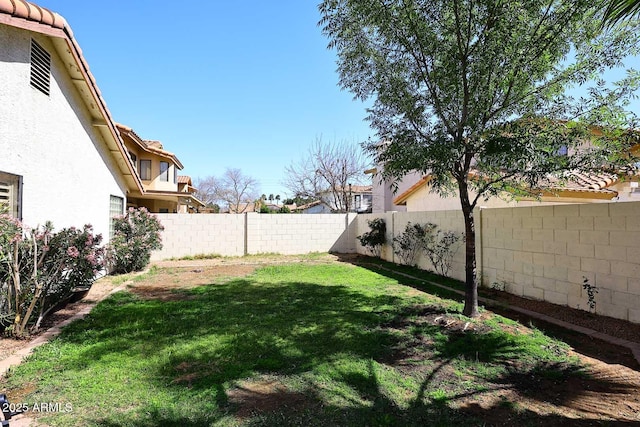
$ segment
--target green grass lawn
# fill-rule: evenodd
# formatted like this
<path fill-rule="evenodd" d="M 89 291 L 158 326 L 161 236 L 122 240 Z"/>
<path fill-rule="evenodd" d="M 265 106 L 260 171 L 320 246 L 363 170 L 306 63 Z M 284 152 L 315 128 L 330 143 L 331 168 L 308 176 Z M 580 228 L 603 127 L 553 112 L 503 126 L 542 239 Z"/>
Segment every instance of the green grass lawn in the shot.
<path fill-rule="evenodd" d="M 515 386 L 528 390 L 527 378 L 558 379 L 581 374 L 574 361 L 567 359 L 567 346 L 499 316 L 488 314 L 473 322 L 460 315 L 461 303 L 416 291 L 391 277 L 348 264 L 295 265 L 267 266 L 243 278 L 211 279 L 208 285 L 177 291 L 169 299 L 146 299 L 130 292 L 117 293 L 97 306 L 88 317 L 65 328 L 59 338 L 41 348 L 0 383 L 0 388 L 24 402 L 57 402 L 71 405 L 74 411 L 52 413 L 41 419 L 50 426 L 155 426 L 270 425 L 482 425 L 488 420 L 473 400 L 493 398 L 502 412 L 525 424 L 536 415 L 519 409 L 516 403 L 500 400 L 500 390 Z M 147 279 L 162 287 L 163 269 L 157 269 Z M 469 404 L 477 409 L 471 412 L 464 410 Z M 181 277 L 173 269 L 170 277 Z"/>

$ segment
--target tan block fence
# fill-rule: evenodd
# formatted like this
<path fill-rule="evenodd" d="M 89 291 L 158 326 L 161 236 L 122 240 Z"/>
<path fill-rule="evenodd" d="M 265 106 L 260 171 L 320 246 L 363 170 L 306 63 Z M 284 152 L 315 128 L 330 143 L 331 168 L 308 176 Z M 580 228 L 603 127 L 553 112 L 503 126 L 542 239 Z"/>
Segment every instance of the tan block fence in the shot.
<path fill-rule="evenodd" d="M 497 286 L 517 295 L 588 310 L 588 297 L 582 285 L 585 278 L 598 289 L 596 300 L 596 313 L 640 323 L 640 202 L 622 202 L 487 209 L 478 209 L 475 213 L 477 242 L 477 267 L 483 286 Z M 464 232 L 462 213 L 457 211 L 389 212 L 381 214 L 327 214 L 307 215 L 291 214 L 189 215 L 163 214 L 157 215 L 165 227 L 163 235 L 164 249 L 153 254 L 155 260 L 189 255 L 214 253 L 225 256 L 266 253 L 298 254 L 314 252 L 366 253 L 355 237 L 369 230 L 367 220 L 379 217 L 384 218 L 387 226 L 387 243 L 382 251 L 382 259 L 398 263 L 390 244 L 393 238 L 403 232 L 407 223 L 435 223 L 444 231 Z M 460 280 L 464 280 L 464 248 L 462 244 L 454 258 L 450 276 Z M 432 268 L 426 256 L 418 258 L 418 266 L 427 270 Z"/>
<path fill-rule="evenodd" d="M 312 215 L 290 214 L 268 214 L 246 213 L 244 214 L 202 214 L 198 215 L 180 214 L 160 214 L 156 215 L 165 228 L 162 236 L 163 242 L 163 249 L 152 254 L 152 260 L 157 260 L 205 254 L 217 254 L 223 256 L 239 256 L 264 253 L 297 254 L 320 252 L 354 253 L 356 238 L 355 232 L 356 214 L 316 214 Z"/>

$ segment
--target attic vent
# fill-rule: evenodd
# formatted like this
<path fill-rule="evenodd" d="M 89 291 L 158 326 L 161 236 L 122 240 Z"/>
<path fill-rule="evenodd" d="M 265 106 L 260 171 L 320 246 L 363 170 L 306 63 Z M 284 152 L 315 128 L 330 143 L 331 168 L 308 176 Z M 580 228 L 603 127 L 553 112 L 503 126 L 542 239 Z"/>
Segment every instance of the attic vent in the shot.
<path fill-rule="evenodd" d="M 36 41 L 32 40 L 31 43 L 31 67 L 30 82 L 31 86 L 40 91 L 46 95 L 49 95 L 50 91 L 50 81 L 51 59 L 50 54 L 41 47 Z"/>

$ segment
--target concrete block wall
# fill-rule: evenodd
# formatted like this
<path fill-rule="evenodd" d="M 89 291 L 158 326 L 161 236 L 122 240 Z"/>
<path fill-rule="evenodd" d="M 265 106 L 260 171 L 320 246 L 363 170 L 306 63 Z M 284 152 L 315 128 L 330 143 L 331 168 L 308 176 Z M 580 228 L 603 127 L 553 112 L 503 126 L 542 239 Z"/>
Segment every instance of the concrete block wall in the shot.
<path fill-rule="evenodd" d="M 543 206 L 494 209 L 482 210 L 482 283 L 487 287 L 495 283 L 506 286 L 506 290 L 517 295 L 546 301 L 588 311 L 588 296 L 583 287 L 584 278 L 588 278 L 589 283 L 598 287 L 596 298 L 596 313 L 640 323 L 640 202 L 622 202 L 618 203 Z"/>
<path fill-rule="evenodd" d="M 162 234 L 163 249 L 153 252 L 152 261 L 201 254 L 216 254 L 224 256 L 242 256 L 248 254 L 270 253 L 291 254 L 300 254 L 314 252 L 335 252 L 344 253 L 355 252 L 355 224 L 356 214 L 319 214 L 311 215 L 289 214 L 267 214 L 249 213 L 245 214 L 203 214 L 199 215 L 179 214 L 156 214 L 165 229 Z"/>
<path fill-rule="evenodd" d="M 271 253 L 288 254 L 301 254 L 315 252 L 329 252 L 346 253 L 355 252 L 355 222 L 356 214 L 311 214 L 307 215 L 295 214 L 268 214 L 248 213 L 247 218 L 247 254 Z"/>
<path fill-rule="evenodd" d="M 199 254 L 218 254 L 224 256 L 241 256 L 245 254 L 245 215 L 226 215 L 204 214 L 200 215 L 180 214 L 155 214 L 165 228 L 162 234 L 163 248 L 152 253 L 152 260 L 159 260 Z"/>
<path fill-rule="evenodd" d="M 640 323 L 640 202 L 620 202 L 615 203 L 560 205 L 487 209 L 475 211 L 476 228 L 477 270 L 484 286 L 498 285 L 517 295 L 581 309 L 588 310 L 588 297 L 582 286 L 585 278 L 600 291 L 596 295 L 596 313 Z M 402 233 L 407 223 L 435 223 L 444 231 L 463 232 L 464 226 L 461 211 L 455 210 L 426 212 L 391 212 L 364 215 L 344 214 L 289 215 L 285 214 L 196 215 L 162 214 L 157 216 L 166 227 L 163 235 L 164 249 L 153 253 L 152 259 L 156 260 L 189 255 L 214 253 L 227 256 L 264 253 L 296 254 L 314 252 L 367 253 L 356 238 L 369 230 L 367 221 L 381 216 L 387 224 L 387 243 L 382 250 L 382 258 L 392 262 L 399 262 L 392 249 L 391 243 L 394 237 Z M 464 244 L 461 244 L 455 256 L 450 276 L 464 281 Z M 419 267 L 428 270 L 433 269 L 427 257 L 419 258 Z"/>
<path fill-rule="evenodd" d="M 376 218 L 384 218 L 386 225 L 386 243 L 382 249 L 381 257 L 388 261 L 401 264 L 401 260 L 394 254 L 392 244 L 393 238 L 402 234 L 410 221 L 413 224 L 418 223 L 422 224 L 431 223 L 438 225 L 440 230 L 445 231 L 452 231 L 464 234 L 464 222 L 461 211 L 457 210 L 451 210 L 447 211 L 413 212 L 389 212 L 377 214 L 358 215 L 357 237 L 370 230 L 367 221 Z M 464 280 L 465 274 L 465 270 L 464 243 L 461 241 L 453 260 L 450 276 L 459 280 Z M 419 269 L 433 270 L 433 267 L 427 256 L 423 255 L 417 259 Z M 363 254 L 368 254 L 367 250 L 357 242 L 357 252 Z"/>

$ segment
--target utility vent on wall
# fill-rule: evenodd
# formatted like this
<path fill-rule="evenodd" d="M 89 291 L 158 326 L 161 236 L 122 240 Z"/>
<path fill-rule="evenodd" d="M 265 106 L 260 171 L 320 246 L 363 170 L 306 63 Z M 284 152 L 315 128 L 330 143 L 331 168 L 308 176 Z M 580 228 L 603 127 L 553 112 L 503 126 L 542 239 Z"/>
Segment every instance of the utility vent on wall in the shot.
<path fill-rule="evenodd" d="M 30 82 L 31 86 L 49 96 L 50 90 L 50 79 L 51 59 L 50 54 L 41 47 L 36 41 L 32 40 L 31 43 L 31 69 Z"/>

